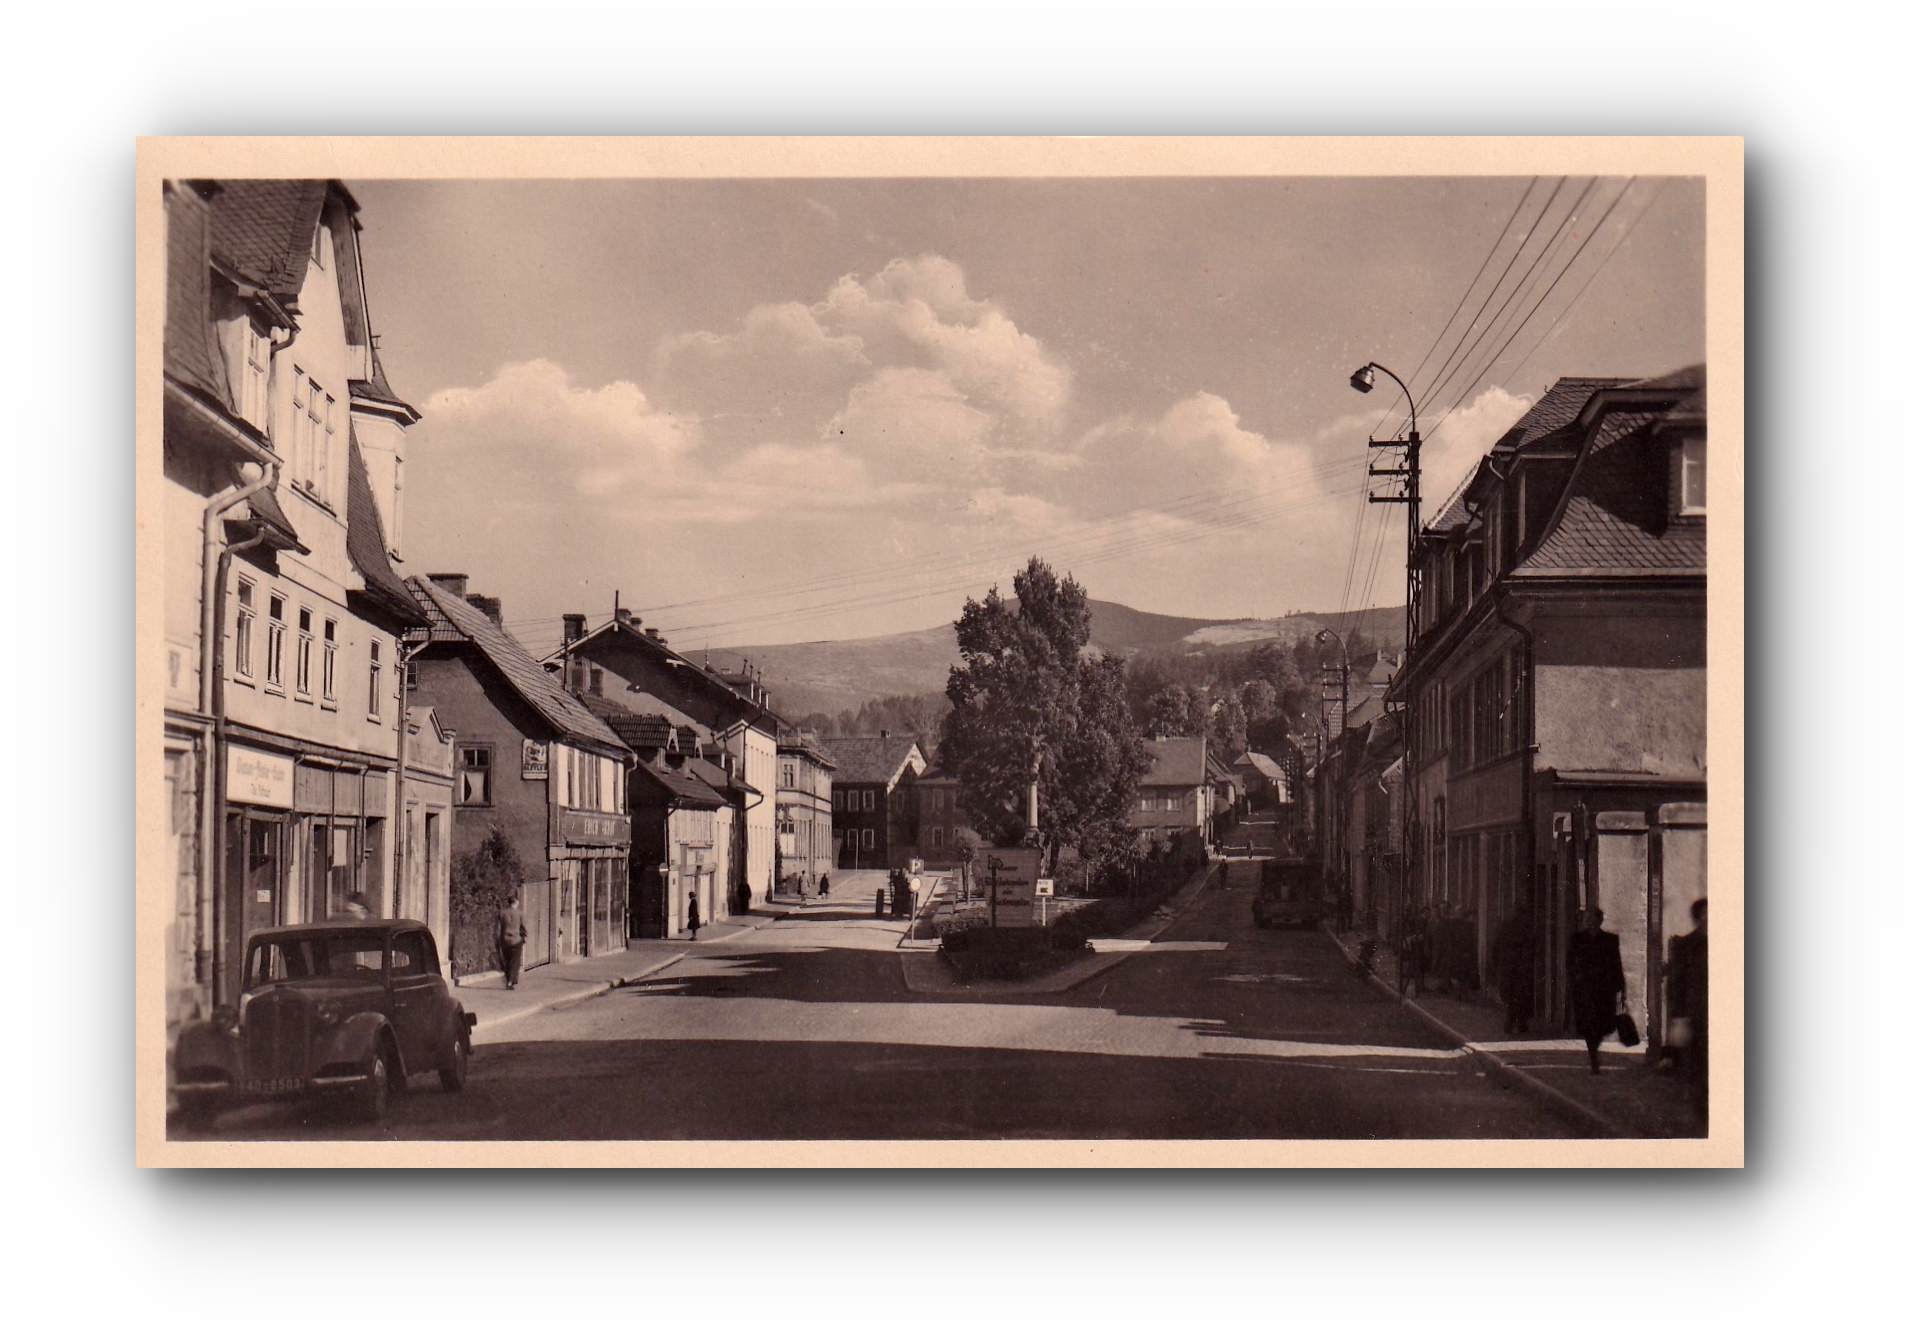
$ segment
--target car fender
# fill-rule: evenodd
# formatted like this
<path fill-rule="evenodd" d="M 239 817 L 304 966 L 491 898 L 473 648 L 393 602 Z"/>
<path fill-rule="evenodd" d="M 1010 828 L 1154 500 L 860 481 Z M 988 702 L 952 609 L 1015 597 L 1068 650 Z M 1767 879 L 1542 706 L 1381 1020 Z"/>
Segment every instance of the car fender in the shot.
<path fill-rule="evenodd" d="M 368 1011 L 348 1017 L 322 1039 L 314 1039 L 313 1063 L 316 1069 L 331 1065 L 354 1062 L 370 1062 L 382 1045 L 389 1045 L 396 1054 L 400 1049 L 394 1030 L 384 1014 Z M 399 1065 L 404 1066 L 404 1059 L 401 1055 Z"/>
<path fill-rule="evenodd" d="M 217 1069 L 231 1075 L 236 1073 L 237 1055 L 234 1039 L 222 1029 L 209 1022 L 197 1022 L 184 1026 L 175 1044 L 174 1065 L 176 1073 L 210 1069 Z"/>

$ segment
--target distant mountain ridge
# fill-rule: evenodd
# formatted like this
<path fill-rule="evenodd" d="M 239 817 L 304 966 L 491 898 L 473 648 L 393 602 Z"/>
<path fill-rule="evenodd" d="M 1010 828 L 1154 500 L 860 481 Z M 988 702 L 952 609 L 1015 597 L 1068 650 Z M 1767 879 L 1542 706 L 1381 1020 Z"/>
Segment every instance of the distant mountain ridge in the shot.
<path fill-rule="evenodd" d="M 855 709 L 874 698 L 942 692 L 958 655 L 954 630 L 949 624 L 936 628 L 870 638 L 717 648 L 707 654 L 714 667 L 734 668 L 744 659 L 760 670 L 774 709 L 787 716 Z M 1341 614 L 1301 612 L 1274 619 L 1210 619 L 1154 614 L 1112 602 L 1091 600 L 1091 642 L 1099 648 L 1129 657 L 1189 655 L 1226 648 L 1245 649 L 1272 640 L 1288 645 L 1328 627 L 1359 632 L 1378 645 L 1395 652 L 1402 644 L 1403 607 L 1386 607 Z"/>

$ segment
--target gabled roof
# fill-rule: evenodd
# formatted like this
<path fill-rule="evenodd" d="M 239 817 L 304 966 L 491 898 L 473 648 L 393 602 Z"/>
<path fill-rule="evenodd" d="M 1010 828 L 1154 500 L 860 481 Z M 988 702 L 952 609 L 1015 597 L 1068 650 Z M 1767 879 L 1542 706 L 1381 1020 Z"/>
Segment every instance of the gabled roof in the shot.
<path fill-rule="evenodd" d="M 265 180 L 223 179 L 215 210 L 211 249 L 214 261 L 228 271 L 282 298 L 296 296 L 303 285 L 309 264 L 314 233 L 318 227 L 330 183 L 323 180 Z"/>
<path fill-rule="evenodd" d="M 1145 775 L 1140 781 L 1140 786 L 1199 786 L 1206 780 L 1206 743 L 1203 737 L 1170 737 L 1149 739 L 1144 742 L 1151 761 Z"/>
<path fill-rule="evenodd" d="M 1707 558 L 1704 518 L 1672 516 L 1668 496 L 1668 449 L 1655 439 L 1666 423 L 1701 423 L 1705 412 L 1705 372 L 1699 365 L 1663 377 L 1619 385 L 1594 408 L 1595 420 L 1557 508 L 1530 554 L 1513 568 L 1513 576 L 1692 576 L 1704 574 Z M 1638 392 L 1663 393 L 1662 403 L 1644 401 Z"/>
<path fill-rule="evenodd" d="M 839 763 L 833 780 L 834 784 L 893 786 L 898 782 L 907 765 L 916 759 L 916 771 L 923 771 L 928 765 L 914 739 L 908 736 L 828 737 L 819 741 Z"/>
<path fill-rule="evenodd" d="M 349 393 L 356 398 L 377 400 L 404 412 L 402 416 L 416 422 L 420 416 L 416 409 L 400 397 L 390 386 L 375 342 L 370 349 L 371 377 L 366 380 L 349 379 Z"/>
<path fill-rule="evenodd" d="M 1276 762 L 1267 755 L 1260 752 L 1248 751 L 1239 755 L 1233 765 L 1242 771 L 1246 769 L 1253 770 L 1268 780 L 1279 780 L 1282 776 L 1282 770 Z"/>
<path fill-rule="evenodd" d="M 480 610 L 430 581 L 417 577 L 408 579 L 406 585 L 423 607 L 429 626 L 429 642 L 471 645 L 484 657 L 521 698 L 561 737 L 626 756 L 630 753 L 611 726 L 592 714 L 537 663 L 528 652 Z"/>
<path fill-rule="evenodd" d="M 365 583 L 366 595 L 390 614 L 412 625 L 426 622 L 426 612 L 391 567 L 387 542 L 371 488 L 367 469 L 356 435 L 349 427 L 348 444 L 349 449 L 346 544 L 349 559 Z"/>
<path fill-rule="evenodd" d="M 593 644 L 614 641 L 642 652 L 660 664 L 690 689 L 733 706 L 739 719 L 748 720 L 774 732 L 783 721 L 766 706 L 761 706 L 713 671 L 702 668 L 672 648 L 662 639 L 649 635 L 631 619 L 616 616 L 547 657 L 547 664 L 556 663 L 569 654 L 589 654 Z"/>

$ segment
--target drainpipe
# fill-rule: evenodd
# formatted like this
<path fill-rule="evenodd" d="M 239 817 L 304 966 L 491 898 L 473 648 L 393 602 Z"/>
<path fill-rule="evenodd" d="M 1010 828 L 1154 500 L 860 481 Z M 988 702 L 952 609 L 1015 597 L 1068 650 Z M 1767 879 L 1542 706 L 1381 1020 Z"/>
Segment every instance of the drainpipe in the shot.
<path fill-rule="evenodd" d="M 226 581 L 233 555 L 256 547 L 266 540 L 263 530 L 229 546 L 221 535 L 224 518 L 230 511 L 278 482 L 281 465 L 276 461 L 262 467 L 259 478 L 233 485 L 210 499 L 203 513 L 202 604 L 199 703 L 208 745 L 207 765 L 203 770 L 200 905 L 197 917 L 196 977 L 203 985 L 210 974 L 215 1005 L 224 1004 L 223 891 L 225 884 L 225 684 L 224 616 Z"/>
<path fill-rule="evenodd" d="M 1499 622 L 1519 635 L 1522 652 L 1523 741 L 1520 749 L 1523 775 L 1520 784 L 1521 853 L 1526 887 L 1535 867 L 1534 801 L 1533 794 L 1535 737 L 1535 695 L 1534 638 L 1530 629 L 1511 618 L 1504 607 L 1508 592 L 1500 584 L 1492 602 L 1492 612 Z M 1529 897 L 1533 919 L 1536 913 L 1538 890 L 1529 887 Z M 1546 963 L 1555 961 L 1553 952 L 1546 951 Z"/>

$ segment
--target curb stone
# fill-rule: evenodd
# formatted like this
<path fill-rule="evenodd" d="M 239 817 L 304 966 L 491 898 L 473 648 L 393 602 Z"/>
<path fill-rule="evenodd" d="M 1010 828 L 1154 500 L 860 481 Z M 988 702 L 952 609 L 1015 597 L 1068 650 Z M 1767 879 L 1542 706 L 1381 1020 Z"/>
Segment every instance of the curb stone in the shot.
<path fill-rule="evenodd" d="M 559 1006 L 594 998 L 637 983 L 675 965 L 686 957 L 686 952 L 680 952 L 631 976 L 594 983 L 582 983 L 579 990 L 481 1022 L 472 1030 L 475 1036 L 488 1029 L 517 1021 Z"/>
<path fill-rule="evenodd" d="M 1508 1088 L 1519 1088 L 1553 1108 L 1563 1116 L 1604 1138 L 1629 1138 L 1629 1133 L 1595 1110 L 1488 1051 L 1411 999 L 1398 992 L 1373 971 L 1365 974 L 1366 980 L 1388 998 L 1395 1001 L 1459 1049 L 1470 1054 L 1486 1074 Z M 1357 956 L 1328 930 L 1327 935 L 1348 963 L 1355 965 Z"/>

